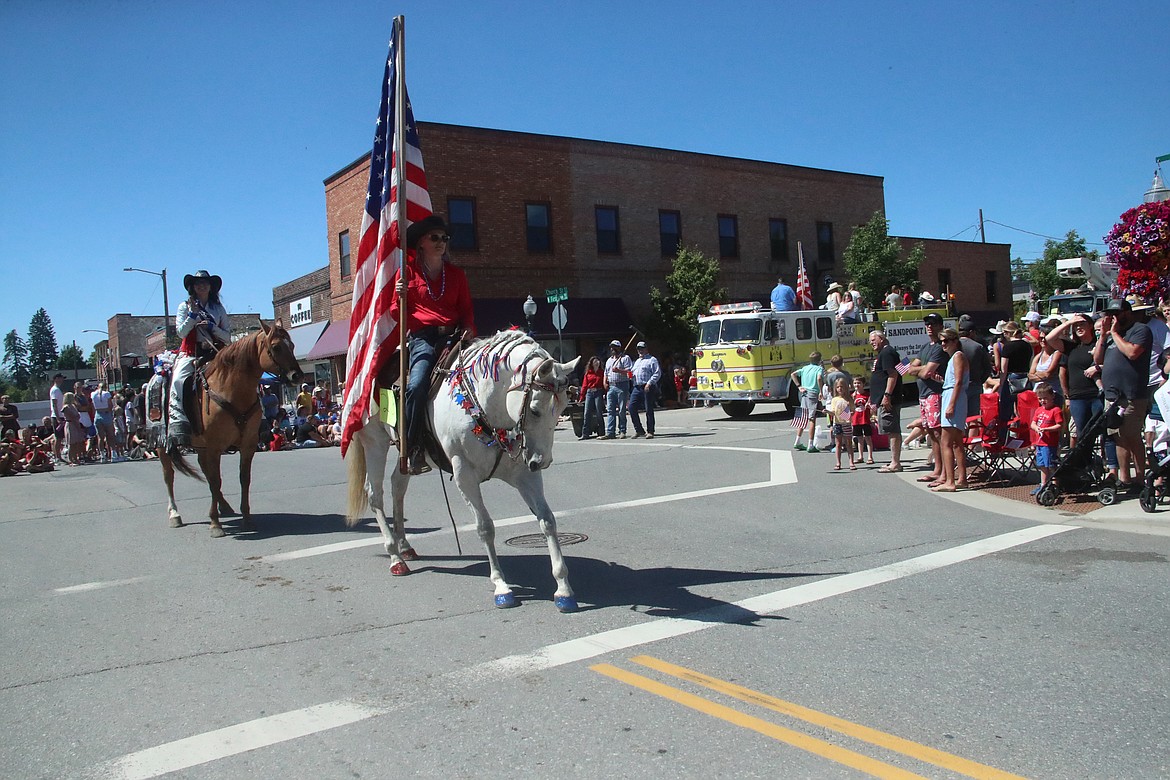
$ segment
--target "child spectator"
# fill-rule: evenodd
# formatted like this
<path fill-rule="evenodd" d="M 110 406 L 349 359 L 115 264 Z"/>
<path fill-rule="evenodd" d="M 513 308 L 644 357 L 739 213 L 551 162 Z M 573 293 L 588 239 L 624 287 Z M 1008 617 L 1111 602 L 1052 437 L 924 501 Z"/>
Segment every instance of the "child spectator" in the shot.
<path fill-rule="evenodd" d="M 1035 413 L 1031 426 L 1035 460 L 1041 476 L 1040 485 L 1032 491 L 1032 495 L 1037 495 L 1050 480 L 1052 468 L 1056 463 L 1057 452 L 1060 434 L 1064 419 L 1062 409 L 1056 405 L 1056 396 L 1051 386 L 1045 381 L 1036 386 L 1034 391 L 1041 406 Z"/>
<path fill-rule="evenodd" d="M 816 420 L 821 401 L 822 392 L 825 382 L 825 374 L 820 351 L 815 351 L 810 354 L 808 363 L 798 371 L 793 372 L 790 378 L 796 384 L 801 402 L 802 412 L 807 421 L 808 447 L 800 442 L 800 435 L 802 431 L 798 432 L 794 448 L 812 453 L 821 451 L 815 446 Z"/>
<path fill-rule="evenodd" d="M 874 464 L 870 400 L 866 383 L 863 377 L 853 377 L 853 387 L 854 409 L 851 418 L 853 429 L 853 445 L 859 459 L 864 458 L 867 451 L 869 456 L 865 459 L 867 464 Z"/>
<path fill-rule="evenodd" d="M 833 395 L 828 405 L 836 462 L 835 469 L 839 471 L 842 467 L 841 455 L 843 450 L 848 451 L 850 470 L 856 470 L 855 460 L 852 440 L 853 436 L 852 426 L 850 421 L 853 411 L 853 402 L 851 390 L 845 378 L 838 378 L 833 388 Z"/>

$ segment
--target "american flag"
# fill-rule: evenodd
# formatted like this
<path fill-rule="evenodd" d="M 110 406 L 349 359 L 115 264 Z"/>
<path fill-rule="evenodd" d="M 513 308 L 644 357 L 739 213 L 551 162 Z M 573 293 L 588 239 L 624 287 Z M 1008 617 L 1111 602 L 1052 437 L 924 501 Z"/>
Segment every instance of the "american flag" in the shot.
<path fill-rule="evenodd" d="M 809 419 L 808 410 L 802 406 L 795 411 L 791 423 L 791 428 L 800 432 L 804 431 L 807 427 Z"/>
<path fill-rule="evenodd" d="M 812 310 L 814 306 L 812 291 L 808 276 L 806 272 L 803 255 L 802 244 L 798 240 L 798 253 L 799 267 L 797 280 L 796 295 L 797 308 L 800 310 Z"/>
<path fill-rule="evenodd" d="M 395 113 L 398 74 L 396 56 L 401 34 L 400 16 L 394 22 L 382 85 L 380 105 L 371 155 L 369 180 L 355 269 L 347 363 L 347 377 L 343 407 L 342 456 L 352 438 L 370 419 L 370 402 L 376 375 L 398 346 L 397 325 L 389 313 L 394 294 L 394 278 L 401 264 L 399 232 L 395 219 L 398 198 L 405 193 L 407 224 L 416 222 L 430 215 L 432 210 L 420 145 L 412 109 L 403 84 L 405 115 L 401 124 L 397 123 Z M 399 186 L 394 154 L 398 132 L 405 132 L 405 188 Z"/>
<path fill-rule="evenodd" d="M 910 362 L 909 358 L 903 358 L 900 362 L 895 365 L 895 369 L 900 376 L 904 376 L 910 368 Z"/>
<path fill-rule="evenodd" d="M 104 370 L 108 368 L 109 362 L 107 358 L 103 357 L 100 361 L 100 367 Z"/>

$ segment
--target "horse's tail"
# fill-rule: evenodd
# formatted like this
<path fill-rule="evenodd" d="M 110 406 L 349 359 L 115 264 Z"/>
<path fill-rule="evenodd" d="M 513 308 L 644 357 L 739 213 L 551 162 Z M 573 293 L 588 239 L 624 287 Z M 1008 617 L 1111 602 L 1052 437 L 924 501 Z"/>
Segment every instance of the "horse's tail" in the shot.
<path fill-rule="evenodd" d="M 179 473 L 202 482 L 206 481 L 203 475 L 188 465 L 179 449 L 175 449 L 173 453 L 168 456 L 175 470 Z"/>
<path fill-rule="evenodd" d="M 346 519 L 347 526 L 352 527 L 361 522 L 368 507 L 369 501 L 366 489 L 366 458 L 363 444 L 359 436 L 354 436 L 349 443 L 345 458 L 348 464 L 348 501 Z"/>

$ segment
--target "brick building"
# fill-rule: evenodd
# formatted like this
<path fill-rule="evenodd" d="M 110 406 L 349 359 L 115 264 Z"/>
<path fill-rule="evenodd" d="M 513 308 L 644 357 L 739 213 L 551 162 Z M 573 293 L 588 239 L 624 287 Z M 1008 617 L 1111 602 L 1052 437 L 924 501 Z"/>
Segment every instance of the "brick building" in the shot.
<path fill-rule="evenodd" d="M 628 336 L 630 324 L 650 313 L 649 291 L 662 286 L 679 242 L 721 259 L 722 283 L 733 300 L 765 299 L 779 275 L 793 282 L 797 267 L 797 241 L 803 245 L 806 266 L 818 291 L 829 278 L 845 280 L 842 255 L 854 228 L 885 209 L 882 177 L 631 145 L 432 123 L 418 123 L 434 210 L 449 221 L 453 259 L 468 273 L 481 333 L 524 322 L 521 304 L 529 294 L 539 303 L 534 329 L 547 346 L 557 340 L 544 290 L 567 287 L 566 356 L 595 353 L 600 342 Z M 317 358 L 334 357 L 334 379 L 340 378 L 352 296 L 352 275 L 369 172 L 366 154 L 324 180 L 329 251 L 328 279 L 331 323 L 313 349 Z M 949 273 L 958 307 L 991 322 L 1011 308 L 1008 246 L 925 239 L 927 257 L 920 279 L 929 290 Z"/>
<path fill-rule="evenodd" d="M 332 319 L 332 293 L 330 287 L 330 268 L 325 266 L 273 289 L 273 306 L 275 318 L 281 321 L 292 337 L 295 347 L 294 354 L 306 375 L 306 381 L 315 376 L 319 380 L 331 380 L 331 370 L 328 360 L 315 363 L 309 359 L 309 354 Z"/>
<path fill-rule="evenodd" d="M 150 377 L 154 358 L 165 350 L 165 325 L 168 318 L 161 316 L 138 316 L 127 314 L 117 314 L 109 318 L 107 325 L 108 339 L 98 342 L 94 347 L 98 360 L 107 359 L 107 367 L 98 369 L 99 378 L 119 385 L 124 384 L 140 385 Z M 233 340 L 260 329 L 260 318 L 257 313 L 229 314 Z"/>

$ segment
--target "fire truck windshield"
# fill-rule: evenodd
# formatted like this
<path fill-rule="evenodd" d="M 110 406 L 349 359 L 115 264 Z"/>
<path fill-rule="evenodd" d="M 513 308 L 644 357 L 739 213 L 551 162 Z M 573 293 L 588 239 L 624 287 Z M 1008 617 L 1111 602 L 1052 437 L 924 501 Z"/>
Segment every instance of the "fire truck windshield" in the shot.
<path fill-rule="evenodd" d="M 701 323 L 698 344 L 707 345 L 722 343 L 760 343 L 762 320 L 755 318 L 726 318 L 721 320 L 711 320 Z"/>

